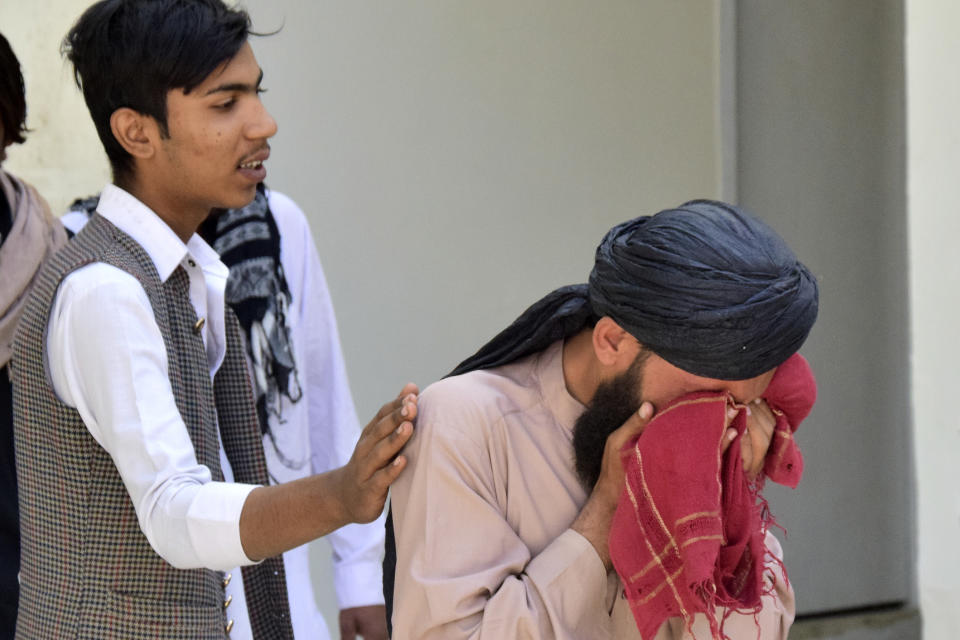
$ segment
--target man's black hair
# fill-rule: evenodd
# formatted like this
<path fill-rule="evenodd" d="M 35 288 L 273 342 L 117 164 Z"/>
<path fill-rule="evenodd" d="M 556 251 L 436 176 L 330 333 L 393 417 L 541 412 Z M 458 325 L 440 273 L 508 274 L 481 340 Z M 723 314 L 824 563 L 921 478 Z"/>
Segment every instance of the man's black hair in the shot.
<path fill-rule="evenodd" d="M 4 35 L 0 34 L 0 120 L 3 126 L 3 140 L 0 140 L 0 149 L 12 143 L 22 143 L 25 139 L 23 134 L 27 132 L 25 124 L 26 115 L 25 88 L 20 64 Z"/>
<path fill-rule="evenodd" d="M 236 55 L 250 34 L 250 19 L 246 11 L 229 8 L 219 0 L 101 0 L 87 9 L 65 37 L 61 50 L 73 65 L 76 83 L 81 90 L 112 167 L 115 181 L 130 177 L 134 160 L 115 138 L 111 130 L 110 118 L 117 109 L 126 107 L 153 118 L 158 124 L 162 135 L 169 135 L 167 124 L 167 93 L 178 88 L 188 94 L 218 67 Z"/>

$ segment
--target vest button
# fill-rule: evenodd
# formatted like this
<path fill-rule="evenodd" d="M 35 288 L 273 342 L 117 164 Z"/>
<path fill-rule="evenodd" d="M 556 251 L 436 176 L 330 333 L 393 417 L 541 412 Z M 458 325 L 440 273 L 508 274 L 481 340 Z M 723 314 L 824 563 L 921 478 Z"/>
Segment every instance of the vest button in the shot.
<path fill-rule="evenodd" d="M 232 595 L 229 595 L 224 602 L 224 606 L 223 604 L 224 609 L 225 609 L 231 605 L 233 599 Z"/>
<path fill-rule="evenodd" d="M 232 574 L 227 573 L 224 577 L 222 583 L 223 587 L 226 588 L 229 584 L 232 578 Z"/>
<path fill-rule="evenodd" d="M 205 324 L 205 318 L 199 318 L 196 322 L 193 328 L 193 332 L 196 334 L 199 334 L 203 328 Z"/>
<path fill-rule="evenodd" d="M 225 626 L 225 631 L 228 635 L 230 633 L 234 625 L 234 620 L 230 619 Z"/>

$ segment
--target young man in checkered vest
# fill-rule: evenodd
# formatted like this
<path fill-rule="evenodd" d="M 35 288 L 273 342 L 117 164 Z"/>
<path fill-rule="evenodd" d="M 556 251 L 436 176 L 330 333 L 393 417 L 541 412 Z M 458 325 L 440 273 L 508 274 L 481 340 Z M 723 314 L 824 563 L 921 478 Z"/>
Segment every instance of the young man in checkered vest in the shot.
<path fill-rule="evenodd" d="M 239 208 L 254 199 L 276 124 L 258 99 L 262 74 L 247 39 L 251 23 L 245 12 L 228 8 L 219 0 L 102 0 L 86 10 L 63 43 L 112 166 L 113 182 L 104 188 L 97 213 L 72 242 L 45 266 L 21 322 L 14 354 L 14 420 L 21 513 L 22 561 L 17 638 L 293 638 L 281 553 L 351 522 L 371 521 L 381 512 L 389 486 L 407 463 L 399 452 L 411 434 L 418 390 L 410 384 L 366 426 L 349 464 L 337 470 L 269 487 L 261 438 L 236 317 L 223 301 L 228 268 L 195 232 L 213 208 Z M 242 577 L 224 572 L 242 565 Z"/>

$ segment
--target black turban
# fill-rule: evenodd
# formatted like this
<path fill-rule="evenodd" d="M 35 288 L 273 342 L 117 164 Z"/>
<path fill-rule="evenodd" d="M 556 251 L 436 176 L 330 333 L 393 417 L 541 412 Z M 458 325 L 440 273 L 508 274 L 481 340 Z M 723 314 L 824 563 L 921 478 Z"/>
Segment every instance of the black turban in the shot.
<path fill-rule="evenodd" d="M 499 366 L 543 349 L 554 341 L 571 335 L 607 315 L 649 349 L 672 364 L 695 375 L 726 380 L 753 378 L 779 365 L 802 346 L 817 316 L 818 288 L 815 279 L 784 242 L 769 226 L 734 206 L 714 201 L 696 200 L 651 216 L 639 217 L 616 226 L 608 232 L 597 249 L 589 284 L 558 288 L 528 309 L 510 326 L 455 369 L 450 375 Z"/>

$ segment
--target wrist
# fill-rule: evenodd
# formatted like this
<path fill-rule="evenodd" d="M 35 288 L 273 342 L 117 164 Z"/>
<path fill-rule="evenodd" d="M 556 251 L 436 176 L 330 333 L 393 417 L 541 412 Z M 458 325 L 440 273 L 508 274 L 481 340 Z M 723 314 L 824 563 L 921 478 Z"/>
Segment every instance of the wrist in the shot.
<path fill-rule="evenodd" d="M 604 492 L 595 490 L 588 499 L 570 528 L 579 533 L 591 543 L 604 566 L 608 572 L 612 566 L 609 551 L 609 534 L 611 521 L 616 509 L 616 500 L 612 500 Z"/>
<path fill-rule="evenodd" d="M 318 504 L 325 504 L 327 511 L 335 522 L 339 523 L 337 528 L 353 522 L 347 488 L 348 480 L 344 468 L 340 467 L 316 476 L 323 481 L 318 486 L 320 493 L 318 500 Z"/>

